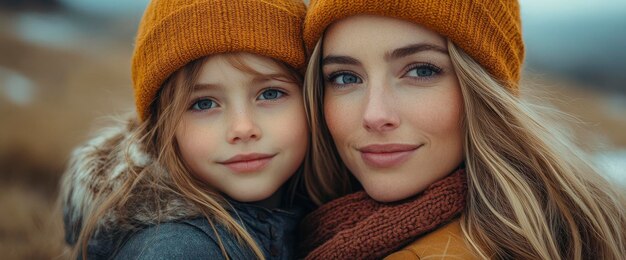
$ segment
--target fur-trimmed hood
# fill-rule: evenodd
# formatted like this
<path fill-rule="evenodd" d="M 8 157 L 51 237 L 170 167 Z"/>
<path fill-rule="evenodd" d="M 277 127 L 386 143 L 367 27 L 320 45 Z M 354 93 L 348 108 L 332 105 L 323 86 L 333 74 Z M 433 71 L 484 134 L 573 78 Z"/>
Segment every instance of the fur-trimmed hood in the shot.
<path fill-rule="evenodd" d="M 105 214 L 98 222 L 97 233 L 122 232 L 143 226 L 164 222 L 200 216 L 198 208 L 172 189 L 173 184 L 168 174 L 145 149 L 133 133 L 137 128 L 139 123 L 133 118 L 116 124 L 115 126 L 104 129 L 92 139 L 75 149 L 71 156 L 68 168 L 62 178 L 60 192 L 62 203 L 66 236 L 66 241 L 71 244 L 75 243 L 85 221 L 107 197 L 119 190 L 132 175 L 143 171 L 147 174 L 137 182 L 125 204 L 114 207 Z"/>

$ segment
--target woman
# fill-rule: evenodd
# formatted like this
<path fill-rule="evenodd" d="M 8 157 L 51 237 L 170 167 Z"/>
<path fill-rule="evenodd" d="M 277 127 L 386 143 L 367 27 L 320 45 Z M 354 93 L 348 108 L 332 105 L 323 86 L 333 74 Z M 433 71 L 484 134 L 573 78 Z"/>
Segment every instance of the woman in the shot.
<path fill-rule="evenodd" d="M 313 137 L 308 161 L 316 174 L 305 175 L 307 189 L 315 202 L 322 206 L 304 219 L 301 248 L 308 258 L 320 259 L 341 258 L 424 258 L 428 257 L 541 259 L 624 259 L 626 255 L 626 217 L 624 197 L 599 175 L 571 142 L 556 131 L 554 123 L 540 118 L 542 111 L 531 107 L 518 96 L 520 70 L 524 55 L 518 1 L 381 1 L 374 4 L 363 1 L 318 0 L 311 3 L 305 22 L 305 42 L 312 54 L 305 79 L 305 95 Z"/>

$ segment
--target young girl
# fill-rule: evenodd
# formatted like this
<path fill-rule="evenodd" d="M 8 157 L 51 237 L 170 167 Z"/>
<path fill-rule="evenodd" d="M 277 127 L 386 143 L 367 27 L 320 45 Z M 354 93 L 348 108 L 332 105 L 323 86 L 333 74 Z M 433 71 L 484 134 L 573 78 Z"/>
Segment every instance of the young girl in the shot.
<path fill-rule="evenodd" d="M 538 112 L 520 99 L 518 94 L 520 69 L 524 55 L 518 2 L 513 0 L 447 1 L 423 1 L 393 0 L 372 2 L 366 1 L 318 0 L 311 3 L 305 21 L 304 40 L 312 54 L 305 79 L 305 96 L 313 135 L 311 160 L 315 174 L 305 176 L 308 191 L 317 204 L 325 204 L 304 219 L 301 247 L 303 255 L 311 259 L 379 259 L 426 259 L 430 257 L 518 259 L 626 259 L 626 205 L 623 195 L 617 192 L 599 175 L 570 142 L 553 130 L 553 123 L 541 120 Z"/>
<path fill-rule="evenodd" d="M 209 1 L 153 0 L 147 8 L 139 27 L 132 63 L 132 72 L 138 116 L 104 132 L 75 151 L 62 183 L 62 194 L 67 241 L 74 246 L 74 253 L 89 259 L 113 258 L 128 259 L 209 259 L 292 258 L 295 227 L 302 213 L 293 201 L 295 194 L 290 181 L 299 170 L 308 146 L 308 133 L 301 90 L 301 77 L 298 73 L 304 65 L 304 53 L 301 32 L 305 11 L 304 3 L 296 0 L 247 0 Z"/>

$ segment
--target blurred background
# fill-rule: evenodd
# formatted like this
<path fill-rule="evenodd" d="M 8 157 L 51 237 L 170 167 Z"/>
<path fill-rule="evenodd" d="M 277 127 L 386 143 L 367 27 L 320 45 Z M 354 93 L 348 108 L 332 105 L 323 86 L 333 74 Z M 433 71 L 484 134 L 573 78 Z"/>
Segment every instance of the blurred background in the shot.
<path fill-rule="evenodd" d="M 0 213 L 0 259 L 65 259 L 61 215 L 57 205 L 58 182 L 73 147 L 86 140 L 109 116 L 123 114 L 134 109 L 130 76 L 130 60 L 136 27 L 148 0 L 0 0 Z M 577 139 L 591 154 L 607 178 L 626 186 L 626 30 L 626 0 L 585 1 L 581 0 L 521 0 L 523 28 L 527 51 L 523 96 L 537 96 L 550 100 L 551 105 L 575 116 L 578 122 L 570 128 Z"/>

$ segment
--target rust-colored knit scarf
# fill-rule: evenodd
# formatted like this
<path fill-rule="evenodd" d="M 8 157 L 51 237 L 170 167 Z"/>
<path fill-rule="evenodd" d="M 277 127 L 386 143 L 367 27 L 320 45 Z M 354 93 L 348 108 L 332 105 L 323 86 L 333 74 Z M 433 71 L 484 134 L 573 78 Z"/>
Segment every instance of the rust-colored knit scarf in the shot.
<path fill-rule="evenodd" d="M 432 184 L 422 193 L 412 198 L 394 203 L 380 203 L 370 198 L 363 190 L 334 200 L 322 206 L 307 216 L 303 221 L 300 232 L 304 235 L 299 248 L 300 253 L 308 259 L 380 259 L 412 242 L 418 237 L 435 229 L 451 220 L 461 212 L 465 205 L 466 186 L 465 171 L 460 169 L 443 179 Z"/>

